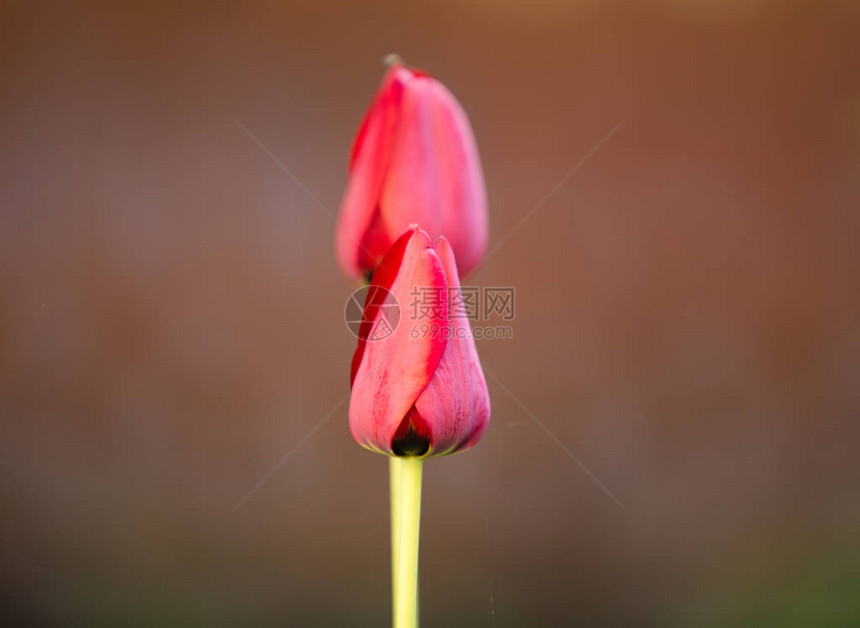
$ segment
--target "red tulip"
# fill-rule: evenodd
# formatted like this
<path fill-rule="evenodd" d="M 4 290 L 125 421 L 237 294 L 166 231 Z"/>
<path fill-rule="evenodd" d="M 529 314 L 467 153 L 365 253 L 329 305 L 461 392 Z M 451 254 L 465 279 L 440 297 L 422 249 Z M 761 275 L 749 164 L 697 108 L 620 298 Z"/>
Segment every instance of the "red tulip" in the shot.
<path fill-rule="evenodd" d="M 400 322 L 392 334 L 380 340 L 367 341 L 379 313 L 379 303 L 369 299 L 365 309 L 363 325 L 352 365 L 352 393 L 349 412 L 350 428 L 355 439 L 365 447 L 388 455 L 438 456 L 469 448 L 479 440 L 487 428 L 490 412 L 488 392 L 468 320 L 449 315 L 448 298 L 460 289 L 456 264 L 452 248 L 443 236 L 433 245 L 427 233 L 414 225 L 393 244 L 381 262 L 371 284 L 389 290 L 401 308 Z M 437 296 L 427 318 L 416 321 L 409 310 L 416 288 Z"/>
<path fill-rule="evenodd" d="M 342 202 L 336 239 L 339 263 L 347 275 L 357 279 L 370 276 L 389 247 L 411 224 L 417 223 L 435 239 L 443 235 L 448 239 L 464 277 L 478 264 L 486 251 L 488 223 L 485 184 L 476 145 L 466 114 L 453 96 L 441 83 L 424 73 L 397 63 L 388 71 L 362 123 L 354 142 L 349 169 L 348 185 Z"/>

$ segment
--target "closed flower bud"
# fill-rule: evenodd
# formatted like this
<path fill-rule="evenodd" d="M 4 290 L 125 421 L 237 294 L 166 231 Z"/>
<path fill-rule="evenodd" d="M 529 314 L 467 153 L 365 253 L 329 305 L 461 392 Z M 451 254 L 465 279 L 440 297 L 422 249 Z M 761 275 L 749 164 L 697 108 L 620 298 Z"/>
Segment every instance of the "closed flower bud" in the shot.
<path fill-rule="evenodd" d="M 380 263 L 371 285 L 389 290 L 390 298 L 401 307 L 400 321 L 393 333 L 381 339 L 371 340 L 373 327 L 379 323 L 380 303 L 368 298 L 358 345 L 352 362 L 352 391 L 349 413 L 350 428 L 355 439 L 369 449 L 395 456 L 438 456 L 469 448 L 481 438 L 489 423 L 490 407 L 487 387 L 467 318 L 452 316 L 447 301 L 460 290 L 457 268 L 452 248 L 444 237 L 433 244 L 426 232 L 413 225 L 391 247 Z M 433 295 L 433 306 L 426 309 L 418 321 L 409 305 L 418 292 Z"/>
<path fill-rule="evenodd" d="M 486 191 L 476 144 L 465 112 L 450 92 L 434 78 L 396 62 L 388 71 L 362 123 L 354 142 L 350 163 L 347 188 L 341 206 L 336 242 L 338 260 L 345 274 L 357 279 L 370 276 L 389 247 L 411 224 L 418 223 L 434 240 L 443 235 L 448 239 L 463 277 L 475 268 L 486 251 L 488 234 Z"/>

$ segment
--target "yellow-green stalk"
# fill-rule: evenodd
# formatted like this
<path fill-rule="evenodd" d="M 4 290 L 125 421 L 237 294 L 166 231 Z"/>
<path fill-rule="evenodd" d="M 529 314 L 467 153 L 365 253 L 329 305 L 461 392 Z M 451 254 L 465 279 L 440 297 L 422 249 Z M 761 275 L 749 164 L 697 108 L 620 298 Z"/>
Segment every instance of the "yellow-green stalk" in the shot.
<path fill-rule="evenodd" d="M 392 569 L 392 607 L 394 628 L 418 628 L 418 563 L 422 474 L 423 458 L 392 456 L 390 460 L 391 531 Z"/>

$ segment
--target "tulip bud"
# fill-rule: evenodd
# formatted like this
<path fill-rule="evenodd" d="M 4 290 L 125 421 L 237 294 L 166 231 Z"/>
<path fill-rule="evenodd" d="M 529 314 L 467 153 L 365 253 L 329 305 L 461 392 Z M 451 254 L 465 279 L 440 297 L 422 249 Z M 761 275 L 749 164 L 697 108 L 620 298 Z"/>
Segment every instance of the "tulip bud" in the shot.
<path fill-rule="evenodd" d="M 352 391 L 349 413 L 350 427 L 356 442 L 372 450 L 398 456 L 439 456 L 470 448 L 481 438 L 489 423 L 490 407 L 487 387 L 467 318 L 452 317 L 448 305 L 449 295 L 458 293 L 460 287 L 454 254 L 447 240 L 441 237 L 433 246 L 427 233 L 413 225 L 392 246 L 380 263 L 371 285 L 387 289 L 403 309 L 420 289 L 438 296 L 420 323 L 404 311 L 394 332 L 381 340 L 368 341 L 370 331 L 379 313 L 379 304 L 369 300 L 364 312 L 364 322 L 352 366 Z"/>
<path fill-rule="evenodd" d="M 461 272 L 464 276 L 477 266 L 486 251 L 488 224 L 485 184 L 475 141 L 465 112 L 450 92 L 438 80 L 396 62 L 386 74 L 355 138 L 350 163 L 347 188 L 341 206 L 336 242 L 338 260 L 345 274 L 357 279 L 370 276 L 389 247 L 411 224 L 418 223 L 434 240 L 443 235 L 449 240 Z"/>

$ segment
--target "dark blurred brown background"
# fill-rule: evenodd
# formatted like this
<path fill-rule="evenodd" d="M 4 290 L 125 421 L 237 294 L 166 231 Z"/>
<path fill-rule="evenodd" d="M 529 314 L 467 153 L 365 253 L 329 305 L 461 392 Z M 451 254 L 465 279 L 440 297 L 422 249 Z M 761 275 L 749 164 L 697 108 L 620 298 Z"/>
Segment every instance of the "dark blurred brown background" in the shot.
<path fill-rule="evenodd" d="M 12 626 L 383 626 L 390 620 L 386 460 L 359 448 L 348 434 L 345 403 L 235 513 L 231 509 L 345 397 L 354 340 L 343 323 L 343 305 L 352 288 L 335 267 L 332 220 L 238 125 L 243 123 L 332 212 L 340 203 L 350 142 L 392 51 L 439 77 L 457 95 L 471 117 L 483 158 L 491 207 L 491 244 L 498 242 L 621 120 L 627 121 L 486 263 L 471 284 L 516 287 L 514 339 L 478 343 L 484 366 L 619 498 L 625 513 L 491 379 L 492 427 L 475 451 L 427 464 L 422 533 L 422 610 L 425 626 L 855 626 L 860 624 L 860 464 L 857 459 L 860 361 L 858 229 L 860 225 L 860 12 L 854 3 L 717 2 L 477 2 L 401 3 L 122 3 L 10 2 L 1 7 L 0 353 L 2 624 Z"/>

